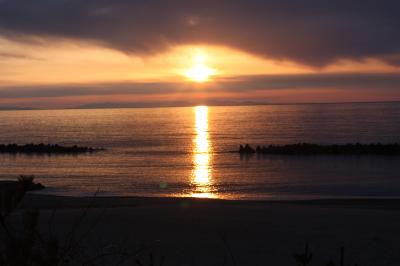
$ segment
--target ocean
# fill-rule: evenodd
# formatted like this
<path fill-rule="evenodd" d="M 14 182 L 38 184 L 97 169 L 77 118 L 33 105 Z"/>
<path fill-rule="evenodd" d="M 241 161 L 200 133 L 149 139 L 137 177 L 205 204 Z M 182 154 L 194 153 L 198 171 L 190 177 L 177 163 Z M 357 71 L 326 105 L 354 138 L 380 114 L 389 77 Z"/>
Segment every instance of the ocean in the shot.
<path fill-rule="evenodd" d="M 271 155 L 267 156 L 241 156 L 236 152 L 240 144 L 262 145 L 306 142 L 322 144 L 367 143 L 400 143 L 400 103 L 347 103 L 343 104 L 311 104 L 215 107 L 208 106 L 165 108 L 99 109 L 0 111 L 0 143 L 45 143 L 99 147 L 107 150 L 91 154 L 77 155 L 0 155 L 0 180 L 15 179 L 20 175 L 35 175 L 36 179 L 48 188 L 38 193 L 78 196 L 100 195 L 105 196 L 188 197 L 199 197 L 244 200 L 284 200 L 338 198 L 400 198 L 400 156 L 334 156 L 330 155 L 300 156 Z"/>

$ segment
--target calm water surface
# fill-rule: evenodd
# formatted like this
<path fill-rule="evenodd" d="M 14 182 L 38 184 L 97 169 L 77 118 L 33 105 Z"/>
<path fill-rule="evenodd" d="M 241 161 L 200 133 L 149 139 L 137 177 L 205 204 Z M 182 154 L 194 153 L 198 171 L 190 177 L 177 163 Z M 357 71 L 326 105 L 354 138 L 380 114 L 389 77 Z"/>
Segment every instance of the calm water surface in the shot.
<path fill-rule="evenodd" d="M 327 104 L 232 107 L 211 107 L 130 109 L 61 110 L 39 111 L 0 111 L 0 143 L 57 143 L 65 145 L 81 145 L 107 148 L 105 152 L 75 156 L 50 156 L 0 155 L 0 179 L 14 179 L 20 174 L 33 174 L 48 188 L 44 193 L 64 195 L 90 195 L 99 190 L 102 195 L 159 196 L 183 196 L 240 199 L 297 199 L 351 197 L 400 197 L 400 157 L 370 156 L 257 156 L 242 158 L 236 153 L 230 152 L 238 149 L 238 145 L 246 143 L 257 145 L 309 142 L 325 144 L 357 142 L 365 143 L 376 142 L 400 142 L 400 103 L 376 104 Z"/>

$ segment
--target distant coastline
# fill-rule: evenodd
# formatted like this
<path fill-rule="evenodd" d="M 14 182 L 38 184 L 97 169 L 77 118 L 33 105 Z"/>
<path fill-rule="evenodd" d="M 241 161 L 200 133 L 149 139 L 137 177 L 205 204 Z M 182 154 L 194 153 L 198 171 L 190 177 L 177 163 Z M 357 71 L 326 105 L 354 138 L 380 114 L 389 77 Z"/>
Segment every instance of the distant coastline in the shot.
<path fill-rule="evenodd" d="M 36 108 L 30 107 L 26 107 L 10 106 L 0 106 L 0 111 L 10 111 L 27 110 L 39 110 Z"/>
<path fill-rule="evenodd" d="M 217 107 L 242 106 L 274 106 L 297 105 L 328 105 L 351 104 L 395 104 L 400 103 L 400 101 L 369 101 L 365 102 L 365 101 L 356 102 L 352 101 L 346 102 L 304 102 L 290 103 L 292 102 L 284 103 L 286 102 L 279 103 L 257 102 L 250 101 L 238 102 L 178 102 L 162 104 L 158 103 L 130 103 L 126 104 L 109 102 L 88 104 L 84 105 L 70 107 L 48 108 L 25 107 L 15 106 L 0 106 L 0 111 L 14 111 L 57 110 L 72 110 L 76 109 L 80 110 L 95 109 L 123 109 L 158 108 L 191 107 L 201 105 Z"/>

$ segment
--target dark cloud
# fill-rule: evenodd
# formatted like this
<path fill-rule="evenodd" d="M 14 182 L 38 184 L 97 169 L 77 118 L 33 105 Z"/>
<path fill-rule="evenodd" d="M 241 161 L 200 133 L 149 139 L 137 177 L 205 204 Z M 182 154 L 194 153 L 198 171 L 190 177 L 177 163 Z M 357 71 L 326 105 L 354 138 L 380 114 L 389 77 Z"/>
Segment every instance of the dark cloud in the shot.
<path fill-rule="evenodd" d="M 396 0 L 377 1 L 373 0 L 253 0 L 154 0 L 150 1 L 114 0 L 3 0 L 0 4 L 0 31 L 2 35 L 17 39 L 34 40 L 51 37 L 62 38 L 73 38 L 94 41 L 130 53 L 155 53 L 176 44 L 203 43 L 226 45 L 267 57 L 278 59 L 287 59 L 314 66 L 323 66 L 342 58 L 360 60 L 370 57 L 379 58 L 393 64 L 399 64 L 399 60 L 392 60 L 400 55 L 400 17 L 398 13 L 400 9 L 400 2 Z"/>
<path fill-rule="evenodd" d="M 0 87 L 0 98 L 4 99 L 61 97 L 70 96 L 89 96 L 112 95 L 150 95 L 178 93 L 184 94 L 192 92 L 199 92 L 199 86 L 203 86 L 200 90 L 207 90 L 208 93 L 219 92 L 247 92 L 250 97 L 252 92 L 270 90 L 291 89 L 295 89 L 299 90 L 304 89 L 348 89 L 357 92 L 357 90 L 361 93 L 366 90 L 378 90 L 383 94 L 388 91 L 398 91 L 398 84 L 400 84 L 400 74 L 326 74 L 322 75 L 316 74 L 309 74 L 307 75 L 282 75 L 260 76 L 246 76 L 222 80 L 211 83 L 205 85 L 177 83 L 116 83 L 85 85 L 74 84 L 68 85 L 56 85 L 38 86 Z"/>
<path fill-rule="evenodd" d="M 23 54 L 19 53 L 5 52 L 0 51 L 0 59 L 25 59 L 38 60 L 42 60 L 42 59 L 35 57 L 29 56 L 31 55 Z"/>

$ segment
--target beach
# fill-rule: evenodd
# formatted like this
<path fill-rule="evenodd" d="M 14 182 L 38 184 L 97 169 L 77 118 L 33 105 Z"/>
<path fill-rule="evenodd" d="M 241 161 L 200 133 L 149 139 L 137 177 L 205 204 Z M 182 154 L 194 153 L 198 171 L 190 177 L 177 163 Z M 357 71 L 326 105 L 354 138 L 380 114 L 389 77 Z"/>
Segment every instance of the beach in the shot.
<path fill-rule="evenodd" d="M 81 220 L 78 230 L 86 236 L 80 241 L 85 246 L 98 249 L 127 247 L 133 250 L 142 250 L 138 256 L 144 256 L 144 261 L 151 252 L 155 258 L 166 257 L 163 265 L 296 265 L 293 254 L 302 252 L 307 242 L 313 257 L 311 265 L 326 265 L 329 259 L 333 259 L 335 263 L 339 263 L 340 247 L 345 247 L 345 265 L 399 265 L 398 242 L 400 235 L 398 228 L 400 221 L 400 200 L 388 199 L 323 200 L 305 201 L 238 201 L 186 198 L 90 197 L 83 198 L 54 196 L 29 193 L 22 202 L 19 209 L 11 218 L 18 220 L 23 210 L 34 208 L 40 210 L 39 228 L 45 232 L 49 232 L 49 225 L 59 237 L 72 228 L 77 220 Z"/>

